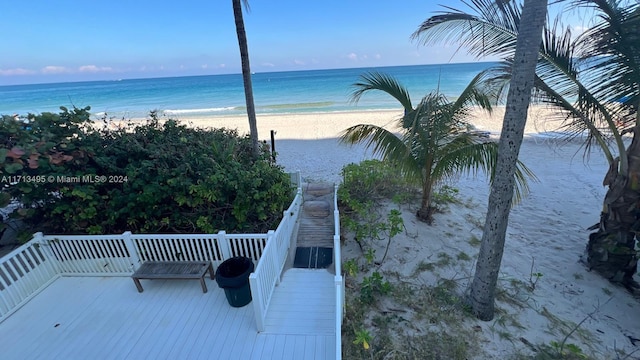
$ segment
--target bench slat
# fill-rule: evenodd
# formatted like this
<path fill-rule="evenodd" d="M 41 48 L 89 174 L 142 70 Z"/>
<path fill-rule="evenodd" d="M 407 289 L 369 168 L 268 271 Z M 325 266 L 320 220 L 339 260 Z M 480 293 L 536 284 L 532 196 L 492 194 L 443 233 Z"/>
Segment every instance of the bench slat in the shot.
<path fill-rule="evenodd" d="M 208 270 L 212 279 L 215 279 L 211 262 L 198 262 L 194 261 L 184 262 L 152 262 L 145 262 L 132 276 L 134 282 L 139 292 L 143 292 L 139 279 L 200 279 L 203 290 L 206 294 L 207 290 L 204 277 Z"/>

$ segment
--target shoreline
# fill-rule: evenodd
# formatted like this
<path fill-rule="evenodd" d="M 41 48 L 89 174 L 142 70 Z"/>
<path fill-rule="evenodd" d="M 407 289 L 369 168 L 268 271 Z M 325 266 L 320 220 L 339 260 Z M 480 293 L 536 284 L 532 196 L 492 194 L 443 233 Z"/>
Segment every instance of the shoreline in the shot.
<path fill-rule="evenodd" d="M 402 114 L 402 110 L 358 110 L 351 111 L 267 114 L 257 114 L 257 121 L 259 140 L 270 141 L 270 130 L 276 131 L 276 140 L 304 140 L 337 138 L 343 130 L 351 126 L 365 123 L 384 127 L 392 131 L 398 128 L 393 124 Z M 193 127 L 206 128 L 221 128 L 236 129 L 241 134 L 249 134 L 249 127 L 246 115 L 190 115 L 179 116 L 164 114 L 160 117 L 167 119 L 174 119 Z M 525 135 L 530 135 L 559 130 L 563 116 L 543 105 L 532 105 L 529 110 L 529 115 L 525 129 Z M 480 131 L 486 131 L 494 135 L 500 135 L 505 106 L 497 106 L 491 114 L 476 108 L 471 110 L 468 121 Z"/>

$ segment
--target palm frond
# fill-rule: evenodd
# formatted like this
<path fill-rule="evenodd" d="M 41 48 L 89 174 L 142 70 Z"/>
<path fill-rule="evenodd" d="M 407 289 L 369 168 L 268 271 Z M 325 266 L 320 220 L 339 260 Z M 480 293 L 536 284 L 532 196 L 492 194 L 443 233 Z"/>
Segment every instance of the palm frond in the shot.
<path fill-rule="evenodd" d="M 444 156 L 439 159 L 437 164 L 433 171 L 433 177 L 439 180 L 443 180 L 454 174 L 461 173 L 465 173 L 477 176 L 480 170 L 492 182 L 495 176 L 495 172 L 498 154 L 498 144 L 494 142 L 478 142 L 479 139 L 471 134 L 466 134 L 458 137 L 455 142 L 450 143 L 449 148 L 443 151 Z M 539 181 L 534 173 L 523 163 L 518 161 L 514 175 L 514 195 L 513 200 L 514 204 L 519 203 L 529 192 L 529 181 Z"/>
<path fill-rule="evenodd" d="M 470 82 L 452 105 L 451 103 L 451 110 L 453 115 L 472 106 L 477 106 L 488 111 L 490 113 L 492 110 L 492 104 L 496 102 L 498 97 L 495 87 L 493 87 L 491 83 L 487 81 L 487 75 L 491 73 L 486 70 L 476 75 Z M 466 111 L 462 113 L 466 116 Z"/>
<path fill-rule="evenodd" d="M 465 48 L 472 54 L 479 58 L 491 55 L 503 57 L 512 55 L 515 49 L 515 44 L 517 37 L 517 31 L 520 21 L 521 5 L 515 1 L 471 0 L 471 3 L 465 3 L 476 14 L 471 14 L 449 7 L 444 7 L 449 10 L 431 17 L 421 24 L 411 37 L 425 45 L 432 45 L 440 43 L 456 43 Z"/>
<path fill-rule="evenodd" d="M 420 167 L 415 163 L 414 159 L 411 155 L 412 150 L 405 142 L 395 134 L 386 129 L 375 125 L 367 124 L 360 124 L 348 128 L 341 133 L 339 140 L 341 143 L 350 144 L 362 143 L 366 148 L 371 150 L 374 155 L 380 156 L 384 159 L 398 165 L 404 173 L 413 178 L 420 177 Z"/>
<path fill-rule="evenodd" d="M 249 1 L 247 0 L 242 0 L 242 4 L 247 12 L 247 13 L 251 11 Z"/>
<path fill-rule="evenodd" d="M 357 103 L 366 92 L 373 90 L 383 91 L 397 100 L 398 100 L 405 110 L 405 114 L 413 109 L 410 97 L 408 90 L 404 87 L 393 77 L 389 75 L 376 72 L 369 72 L 360 76 L 360 80 L 352 85 L 355 89 L 350 96 L 352 103 Z"/>
<path fill-rule="evenodd" d="M 591 75 L 588 80 L 595 94 L 604 101 L 615 101 L 627 106 L 632 106 L 637 111 L 640 100 L 640 3 L 633 4 L 614 0 L 576 0 L 575 5 L 591 7 L 597 14 L 600 21 L 580 37 L 577 42 L 581 51 L 580 55 L 581 59 L 588 60 L 585 72 Z"/>
<path fill-rule="evenodd" d="M 479 142 L 477 137 L 470 133 L 461 133 L 444 146 L 441 152 L 442 154 L 433 170 L 433 179 L 443 180 L 449 178 L 454 174 L 461 173 L 473 173 L 475 176 L 480 170 L 490 175 L 490 171 L 493 157 L 497 156 L 497 148 L 491 143 L 485 143 Z"/>

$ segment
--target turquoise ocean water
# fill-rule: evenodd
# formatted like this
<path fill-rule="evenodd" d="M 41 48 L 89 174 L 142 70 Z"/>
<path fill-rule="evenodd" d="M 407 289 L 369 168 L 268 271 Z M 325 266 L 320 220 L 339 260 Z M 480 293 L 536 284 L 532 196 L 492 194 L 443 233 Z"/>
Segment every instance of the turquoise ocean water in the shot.
<path fill-rule="evenodd" d="M 57 112 L 60 106 L 91 106 L 91 112 L 97 116 L 106 115 L 121 118 L 144 118 L 150 110 L 160 110 L 172 117 L 209 116 L 243 114 L 245 110 L 242 78 L 240 74 L 83 82 L 47 84 L 0 86 L 0 114 L 9 115 L 48 112 Z M 371 93 L 364 96 L 357 105 L 349 102 L 352 84 L 357 81 L 360 75 L 368 71 L 379 71 L 395 76 L 408 88 L 415 103 L 425 94 L 437 90 L 454 99 L 477 73 L 496 63 L 474 63 L 406 66 L 258 73 L 252 76 L 257 114 L 268 114 L 393 109 L 399 108 L 397 101 L 383 94 Z"/>

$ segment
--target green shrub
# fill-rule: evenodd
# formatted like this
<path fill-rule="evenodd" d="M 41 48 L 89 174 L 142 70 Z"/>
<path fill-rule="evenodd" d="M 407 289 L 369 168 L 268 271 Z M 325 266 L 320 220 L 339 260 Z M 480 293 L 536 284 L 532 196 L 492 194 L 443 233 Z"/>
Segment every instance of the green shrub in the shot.
<path fill-rule="evenodd" d="M 409 186 L 403 178 L 398 175 L 398 170 L 390 163 L 378 160 L 366 160 L 357 164 L 353 163 L 342 168 L 343 182 L 339 189 L 339 198 L 345 205 L 350 206 L 355 203 L 370 204 L 372 200 L 379 200 L 385 198 L 391 198 L 398 202 L 405 202 L 415 195 L 416 191 L 413 187 Z"/>
<path fill-rule="evenodd" d="M 15 199 L 22 205 L 12 216 L 23 218 L 32 233 L 35 229 L 51 233 L 119 233 L 125 231 L 144 233 L 193 233 L 226 230 L 230 232 L 262 232 L 274 228 L 291 200 L 290 179 L 281 168 L 269 162 L 266 149 L 259 160 L 252 159 L 250 140 L 228 129 L 193 129 L 172 120 L 161 123 L 153 112 L 145 123 L 127 125 L 117 130 L 98 129 L 89 118 L 89 108 L 68 110 L 62 107 L 61 114 L 29 115 L 25 122 L 4 117 L 0 129 L 4 155 L 0 169 L 3 180 L 16 180 L 15 176 L 24 176 L 20 181 L 4 181 L 3 199 Z M 27 176 L 40 181 L 24 181 Z"/>

